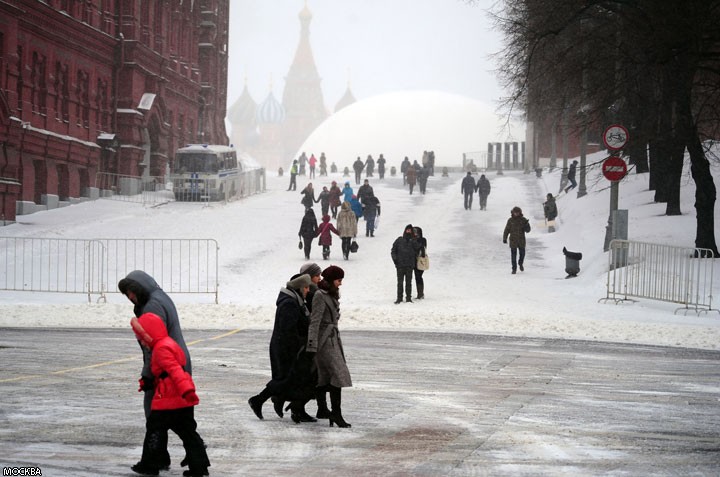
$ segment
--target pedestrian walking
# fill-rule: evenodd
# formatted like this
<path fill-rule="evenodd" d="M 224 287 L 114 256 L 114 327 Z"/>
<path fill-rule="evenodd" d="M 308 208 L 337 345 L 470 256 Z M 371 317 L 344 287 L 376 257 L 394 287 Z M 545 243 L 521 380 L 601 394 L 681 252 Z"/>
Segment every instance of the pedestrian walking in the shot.
<path fill-rule="evenodd" d="M 403 185 L 406 185 L 407 181 L 406 182 L 406 177 L 408 169 L 412 166 L 407 156 L 406 155 L 404 159 L 401 163 L 400 170 L 403 176 Z"/>
<path fill-rule="evenodd" d="M 325 185 L 322 190 L 319 194 L 317 200 L 321 205 L 321 209 L 322 215 L 328 215 L 330 204 L 330 194 L 328 189 Z"/>
<path fill-rule="evenodd" d="M 343 202 L 341 209 L 337 217 L 337 227 L 341 240 L 343 257 L 345 260 L 349 260 L 350 249 L 352 241 L 357 235 L 357 217 L 352 210 L 349 202 Z"/>
<path fill-rule="evenodd" d="M 381 211 L 380 202 L 376 196 L 372 195 L 366 197 L 363 206 L 363 216 L 366 222 L 366 237 L 374 237 L 375 226 L 375 222 Z"/>
<path fill-rule="evenodd" d="M 548 228 L 548 232 L 551 233 L 555 232 L 555 220 L 558 214 L 557 205 L 554 197 L 550 192 L 546 196 L 546 202 L 543 204 L 544 214 Z"/>
<path fill-rule="evenodd" d="M 461 183 L 461 193 L 464 197 L 464 206 L 465 210 L 471 210 L 472 206 L 473 199 L 473 195 L 475 190 L 475 181 L 472 176 L 472 172 L 468 171 L 466 176 L 463 179 Z"/>
<path fill-rule="evenodd" d="M 302 219 L 298 235 L 302 239 L 304 244 L 303 248 L 304 248 L 305 259 L 309 259 L 313 240 L 317 236 L 318 226 L 316 216 L 312 208 L 306 208 L 305 213 Z"/>
<path fill-rule="evenodd" d="M 570 183 L 570 185 L 563 190 L 567 193 L 569 190 L 574 189 L 577 185 L 576 178 L 575 180 L 577 166 L 578 162 L 577 160 L 574 160 L 571 164 L 569 168 L 567 178 Z"/>
<path fill-rule="evenodd" d="M 368 179 L 365 179 L 363 184 L 358 190 L 357 196 L 360 203 L 364 205 L 365 201 L 364 202 L 365 197 L 373 195 L 374 193 L 372 186 L 370 186 Z"/>
<path fill-rule="evenodd" d="M 342 191 L 338 186 L 336 181 L 332 181 L 331 186 L 329 190 L 329 195 L 330 209 L 332 214 L 332 218 L 336 218 L 338 210 L 341 204 L 341 199 Z"/>
<path fill-rule="evenodd" d="M 487 203 L 487 199 L 490 193 L 491 189 L 491 184 L 489 180 L 488 180 L 483 173 L 478 180 L 476 185 L 476 189 L 478 193 L 479 197 L 480 210 L 486 210 Z"/>
<path fill-rule="evenodd" d="M 355 214 L 358 219 L 363 216 L 363 207 L 356 195 L 353 195 L 350 200 L 350 203 L 351 209 Z"/>
<path fill-rule="evenodd" d="M 378 170 L 379 178 L 380 180 L 384 180 L 386 160 L 383 155 L 384 154 L 380 154 L 378 160 L 376 161 Z"/>
<path fill-rule="evenodd" d="M 374 172 L 375 164 L 375 162 L 371 155 L 368 155 L 366 160 L 365 163 L 366 173 L 366 177 L 372 177 Z"/>
<path fill-rule="evenodd" d="M 299 174 L 304 176 L 306 173 L 306 167 L 308 160 L 308 159 L 305 152 L 303 152 L 300 157 L 299 160 Z"/>
<path fill-rule="evenodd" d="M 359 156 L 358 156 L 356 160 L 353 164 L 353 169 L 355 173 L 355 183 L 359 185 L 361 182 L 361 175 L 365 165 L 364 163 Z"/>
<path fill-rule="evenodd" d="M 342 414 L 342 388 L 352 386 L 351 376 L 346 362 L 344 350 L 338 327 L 340 316 L 339 302 L 340 296 L 339 290 L 344 278 L 344 270 L 337 266 L 331 265 L 322 272 L 322 279 L 318 285 L 319 291 L 314 295 L 308 333 L 307 352 L 312 356 L 313 352 L 318 375 L 316 393 L 316 398 L 318 407 L 317 418 L 328 418 L 331 427 L 335 424 L 341 428 L 348 428 L 352 425 L 346 421 Z M 331 406 L 328 410 L 326 396 L 329 391 Z"/>
<path fill-rule="evenodd" d="M 424 299 L 424 282 L 423 275 L 425 270 L 418 269 L 416 259 L 416 264 L 414 268 L 414 274 L 417 293 L 416 299 Z M 424 238 L 422 228 L 415 226 L 413 229 L 414 236 L 419 245 L 418 256 L 422 256 L 425 257 L 427 252 L 427 240 Z"/>
<path fill-rule="evenodd" d="M 510 241 L 509 245 L 511 252 L 511 258 L 512 274 L 516 274 L 516 271 L 519 266 L 520 272 L 524 271 L 524 262 L 526 242 L 525 234 L 530 232 L 531 227 L 528 219 L 524 217 L 520 207 L 515 206 L 511 211 L 511 215 L 506 224 L 503 234 L 503 243 L 508 243 L 508 236 Z"/>
<path fill-rule="evenodd" d="M 344 186 L 342 190 L 343 197 L 343 201 L 345 201 L 350 202 L 354 194 L 354 192 L 351 186 L 349 181 L 346 181 Z"/>
<path fill-rule="evenodd" d="M 415 186 L 417 181 L 417 171 L 411 164 L 407 169 L 405 173 L 405 179 L 408 186 L 410 195 L 412 195 Z"/>
<path fill-rule="evenodd" d="M 297 186 L 296 182 L 296 178 L 298 174 L 298 161 L 294 159 L 291 167 L 290 170 L 290 183 L 288 188 L 287 191 L 295 191 Z"/>
<path fill-rule="evenodd" d="M 262 405 L 272 397 L 276 413 L 282 418 L 284 401 L 290 401 L 291 419 L 296 423 L 317 421 L 305 411 L 305 403 L 314 396 L 315 381 L 311 371 L 311 360 L 303 354 L 307 341 L 310 313 L 306 305 L 306 297 L 312 284 L 311 276 L 307 273 L 294 275 L 280 291 L 276 300 L 276 309 L 274 325 L 270 341 L 269 350 L 272 378 L 260 393 L 249 398 L 248 403 L 256 417 L 263 420 Z"/>
<path fill-rule="evenodd" d="M 317 162 L 317 158 L 312 153 L 311 156 L 308 161 L 309 169 L 309 178 L 314 179 L 315 177 L 315 171 Z"/>
<path fill-rule="evenodd" d="M 197 432 L 197 424 L 194 418 L 194 407 L 200 403 L 193 380 L 187 369 L 188 364 L 184 348 L 168 335 L 168 330 L 162 318 L 154 313 L 148 312 L 131 319 L 131 327 L 139 343 L 151 353 L 150 368 L 156 378 L 150 412 L 147 420 L 141 460 L 130 468 L 135 472 L 144 475 L 159 475 L 159 471 L 169 467 L 169 457 L 167 451 L 167 440 L 158 439 L 158 435 L 166 435 L 170 429 L 181 439 L 185 452 L 185 462 L 189 469 L 183 473 L 184 476 L 199 477 L 209 474 L 207 469 L 210 465 L 203 440 Z"/>
<path fill-rule="evenodd" d="M 402 236 L 398 237 L 394 242 L 391 249 L 391 257 L 396 268 L 397 278 L 397 296 L 395 304 L 400 304 L 403 300 L 403 284 L 405 292 L 406 302 L 412 302 L 412 282 L 413 270 L 415 269 L 420 246 L 415 238 L 412 224 L 408 224 L 405 228 Z"/>
<path fill-rule="evenodd" d="M 327 260 L 330 255 L 330 248 L 332 244 L 332 237 L 331 233 L 336 233 L 334 234 L 339 235 L 338 231 L 335 227 L 330 221 L 330 215 L 326 215 L 322 217 L 322 224 L 318 225 L 317 234 L 320 238 L 319 239 L 319 245 L 323 246 L 322 256 L 323 254 L 323 259 Z"/>
<path fill-rule="evenodd" d="M 318 202 L 318 199 L 315 198 L 314 189 L 312 183 L 308 183 L 304 189 L 299 193 L 303 195 L 301 199 L 301 203 L 307 208 L 312 208 L 314 204 Z"/>
<path fill-rule="evenodd" d="M 429 167 L 423 166 L 418 172 L 417 177 L 417 181 L 420 193 L 424 196 L 426 192 L 426 188 L 430 172 Z"/>
<path fill-rule="evenodd" d="M 146 313 L 152 313 L 160 317 L 164 324 L 169 335 L 178 345 L 182 350 L 185 357 L 185 370 L 192 375 L 192 367 L 191 358 L 184 339 L 177 310 L 172 300 L 149 274 L 141 270 L 134 270 L 118 282 L 118 289 L 134 305 L 133 312 L 136 318 Z M 144 412 L 147 421 L 151 412 L 151 406 L 158 378 L 152 371 L 151 362 L 151 351 L 140 343 L 143 357 L 143 365 L 139 381 L 139 391 L 144 392 Z M 165 448 L 164 457 L 160 461 L 160 468 L 170 467 L 170 458 L 167 448 L 168 437 L 167 430 L 156 429 L 153 438 L 159 442 L 159 446 Z"/>
<path fill-rule="evenodd" d="M 327 162 L 326 157 L 324 152 L 322 152 L 320 157 L 319 160 L 320 176 L 327 176 Z"/>

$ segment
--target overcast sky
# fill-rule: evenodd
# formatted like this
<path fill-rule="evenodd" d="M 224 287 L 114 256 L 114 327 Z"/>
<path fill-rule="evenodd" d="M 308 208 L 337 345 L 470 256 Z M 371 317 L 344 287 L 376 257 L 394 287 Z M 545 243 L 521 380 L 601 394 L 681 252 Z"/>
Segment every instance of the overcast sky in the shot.
<path fill-rule="evenodd" d="M 345 91 L 349 79 L 353 95 L 359 100 L 378 94 L 401 90 L 437 90 L 462 95 L 494 105 L 502 94 L 494 73 L 495 65 L 489 56 L 501 49 L 501 35 L 491 30 L 491 23 L 486 10 L 492 6 L 493 0 L 480 0 L 473 7 L 463 0 L 306 0 L 313 16 L 310 26 L 310 40 L 328 108 L 332 110 Z M 230 5 L 230 26 L 228 106 L 240 96 L 246 77 L 250 93 L 257 103 L 267 96 L 272 81 L 275 98 L 281 99 L 286 75 L 293 60 L 300 36 L 299 12 L 304 8 L 305 0 L 233 0 Z"/>

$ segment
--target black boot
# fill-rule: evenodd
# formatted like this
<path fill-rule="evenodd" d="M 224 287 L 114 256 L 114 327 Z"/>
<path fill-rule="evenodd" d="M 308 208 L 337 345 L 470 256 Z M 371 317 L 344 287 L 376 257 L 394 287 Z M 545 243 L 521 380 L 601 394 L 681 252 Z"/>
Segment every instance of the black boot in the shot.
<path fill-rule="evenodd" d="M 139 461 L 139 462 L 132 466 L 131 465 L 131 470 L 138 474 L 143 475 L 151 475 L 155 476 L 159 475 L 159 468 L 145 463 L 143 461 Z"/>
<path fill-rule="evenodd" d="M 315 422 L 318 420 L 311 416 L 305 411 L 303 402 L 296 401 L 291 404 L 291 419 L 297 424 L 303 422 Z"/>
<path fill-rule="evenodd" d="M 341 408 L 341 388 L 329 385 L 331 405 L 332 409 L 329 417 L 330 427 L 336 424 L 341 428 L 347 428 L 351 427 L 351 424 L 347 423 L 344 419 L 342 415 Z"/>
<path fill-rule="evenodd" d="M 284 402 L 281 398 L 274 396 L 270 399 L 272 400 L 274 409 L 276 413 L 280 418 L 284 418 L 283 408 Z"/>
<path fill-rule="evenodd" d="M 272 395 L 266 387 L 261 393 L 255 396 L 251 397 L 248 401 L 248 403 L 255 415 L 260 419 L 263 420 L 262 407 L 265 401 L 269 399 Z"/>
<path fill-rule="evenodd" d="M 329 418 L 330 414 L 330 410 L 328 409 L 326 395 L 327 390 L 324 386 L 316 388 L 315 394 L 318 408 L 316 415 L 317 419 L 325 419 Z"/>

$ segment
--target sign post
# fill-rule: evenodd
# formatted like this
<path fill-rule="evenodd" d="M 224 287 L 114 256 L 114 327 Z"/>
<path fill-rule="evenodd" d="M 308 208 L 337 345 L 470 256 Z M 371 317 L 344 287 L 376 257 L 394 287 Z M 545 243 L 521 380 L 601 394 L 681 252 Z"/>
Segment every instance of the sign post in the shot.
<path fill-rule="evenodd" d="M 611 182 L 610 197 L 610 210 L 604 246 L 604 251 L 608 251 L 610 240 L 617 238 L 622 238 L 627 239 L 627 230 L 622 233 L 615 224 L 619 203 L 619 181 L 627 174 L 627 166 L 624 160 L 618 156 L 611 156 L 603 162 L 602 167 L 603 175 Z M 611 125 L 604 132 L 603 137 L 603 141 L 608 150 L 615 152 L 620 151 L 625 145 L 629 139 L 629 135 L 627 129 L 620 125 Z M 625 235 L 622 237 L 618 237 L 618 235 Z M 627 219 L 625 223 L 627 226 Z"/>

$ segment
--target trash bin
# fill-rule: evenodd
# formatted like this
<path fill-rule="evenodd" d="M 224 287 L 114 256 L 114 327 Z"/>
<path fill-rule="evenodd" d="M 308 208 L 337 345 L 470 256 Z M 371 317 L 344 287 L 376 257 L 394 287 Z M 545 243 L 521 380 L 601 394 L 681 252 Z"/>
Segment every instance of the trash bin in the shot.
<path fill-rule="evenodd" d="M 571 278 L 576 277 L 580 270 L 580 261 L 582 258 L 582 253 L 569 251 L 563 246 L 563 253 L 566 259 L 565 271 L 568 275 L 567 274 L 566 278 Z"/>
<path fill-rule="evenodd" d="M 539 168 L 539 167 L 535 169 L 536 176 L 537 178 L 541 178 L 542 176 L 542 168 Z"/>

